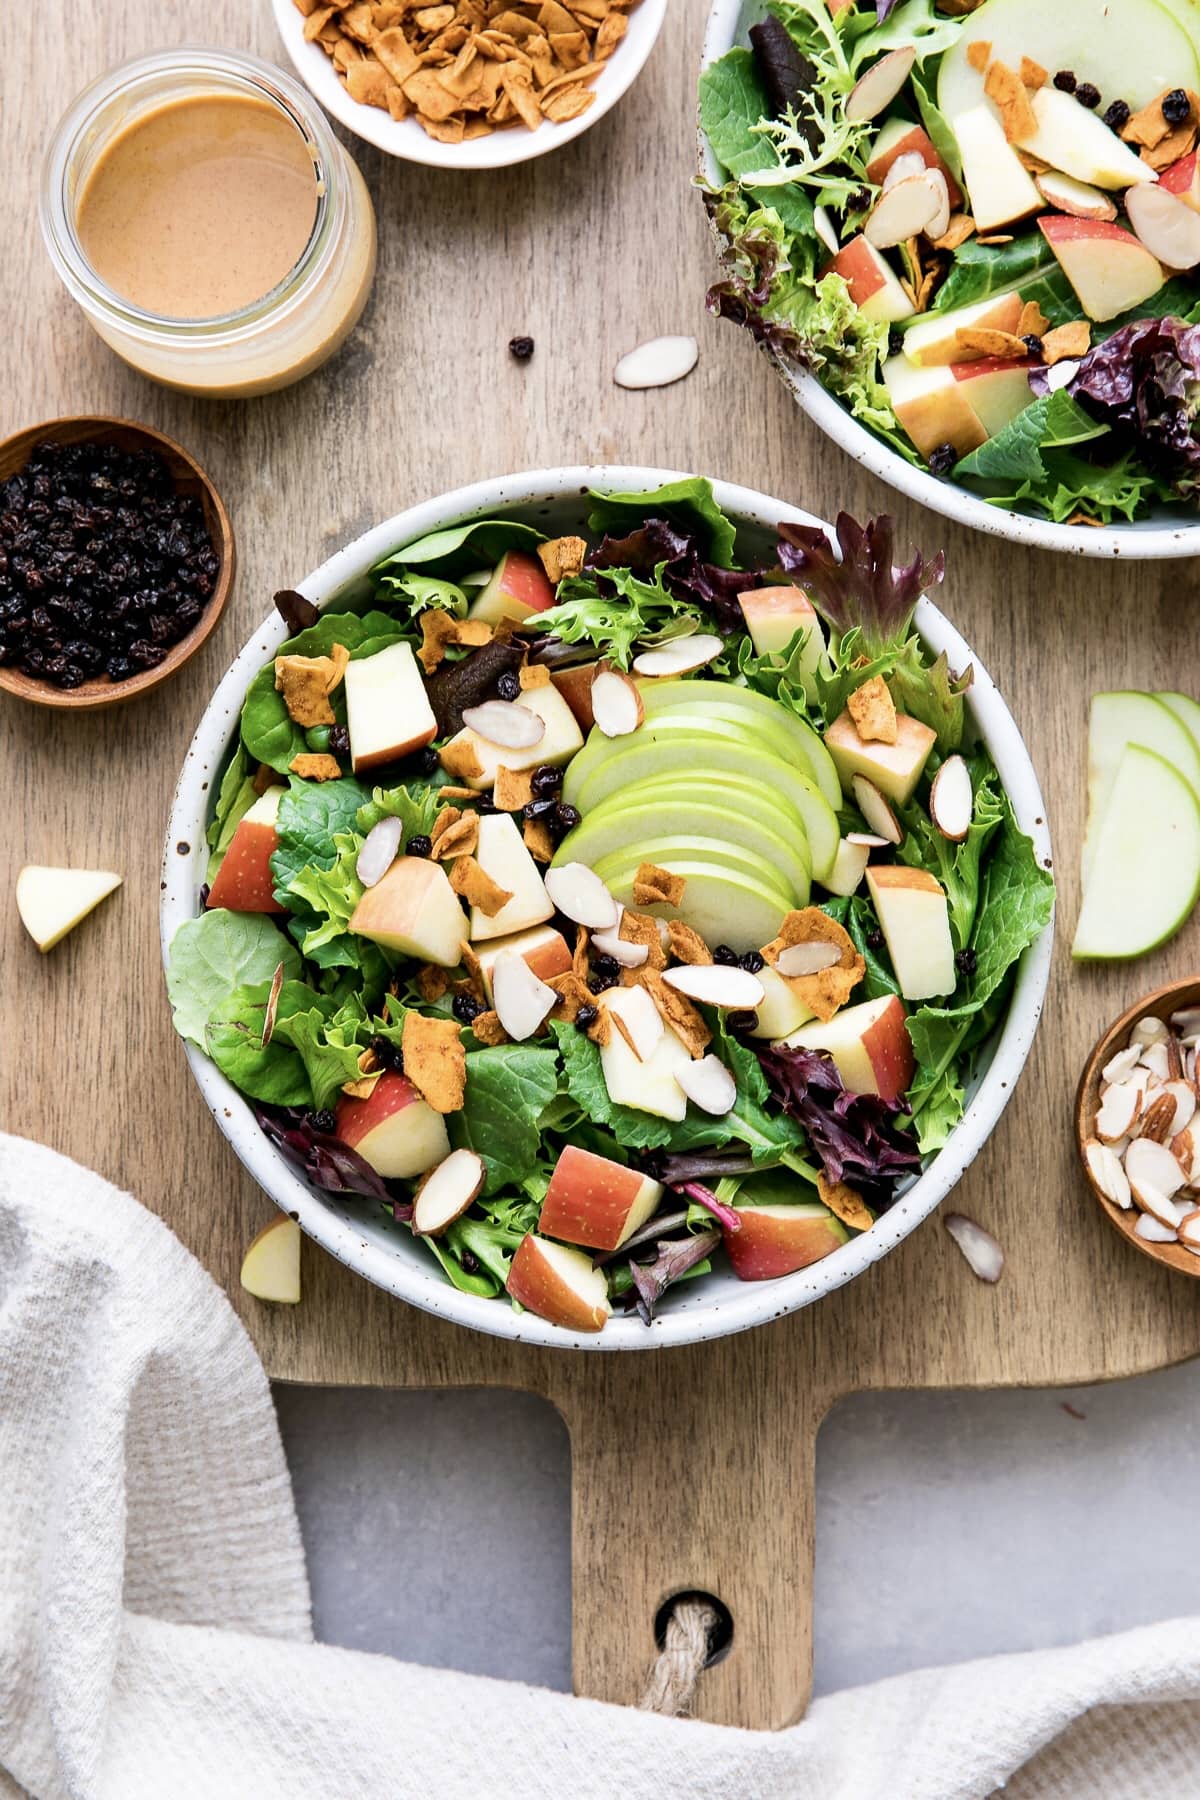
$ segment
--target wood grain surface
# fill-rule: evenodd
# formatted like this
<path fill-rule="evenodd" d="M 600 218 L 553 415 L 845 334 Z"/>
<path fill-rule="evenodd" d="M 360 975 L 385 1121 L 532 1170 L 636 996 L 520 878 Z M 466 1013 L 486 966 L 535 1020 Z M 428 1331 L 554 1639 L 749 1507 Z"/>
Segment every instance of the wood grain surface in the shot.
<path fill-rule="evenodd" d="M 147 420 L 186 444 L 218 481 L 239 535 L 240 579 L 220 631 L 173 683 L 126 709 L 89 717 L 47 714 L 2 697 L 5 893 L 23 862 L 70 862 L 122 870 L 125 888 L 47 959 L 22 934 L 11 901 L 1 909 L 0 1121 L 96 1167 L 160 1213 L 229 1292 L 274 1376 L 298 1382 L 528 1387 L 563 1410 L 574 1446 L 575 1677 L 579 1692 L 626 1703 L 637 1695 L 660 1601 L 682 1588 L 711 1589 L 733 1612 L 734 1648 L 701 1682 L 700 1711 L 713 1720 L 776 1728 L 802 1712 L 809 1687 L 814 1442 L 832 1400 L 858 1388 L 1062 1383 L 1125 1375 L 1185 1358 L 1200 1349 L 1200 1288 L 1130 1253 L 1099 1215 L 1074 1164 L 1071 1097 L 1089 1044 L 1140 990 L 1195 969 L 1196 924 L 1142 969 L 1077 972 L 1065 954 L 1076 909 L 1087 696 L 1115 685 L 1200 688 L 1194 648 L 1192 565 L 1075 562 L 974 537 L 887 495 L 803 421 L 747 340 L 702 311 L 713 255 L 692 178 L 694 85 L 705 12 L 704 0 L 677 0 L 646 73 L 612 115 L 561 154 L 505 173 L 455 177 L 358 152 L 380 214 L 380 272 L 365 321 L 335 362 L 292 392 L 241 403 L 194 402 L 144 382 L 97 341 L 54 279 L 34 222 L 37 165 L 53 120 L 69 95 L 123 56 L 196 38 L 195 11 L 173 0 L 81 7 L 45 0 L 9 13 L 0 97 L 6 297 L 0 351 L 0 435 L 55 413 L 94 411 Z M 218 677 L 279 586 L 293 583 L 368 525 L 419 499 L 491 473 L 594 459 L 690 468 L 760 488 L 822 514 L 892 507 L 913 539 L 949 552 L 943 604 L 1002 685 L 1041 771 L 1057 847 L 1062 933 L 1041 1037 L 1013 1104 L 953 1202 L 997 1234 L 1009 1259 L 998 1287 L 978 1284 L 936 1218 L 848 1289 L 774 1326 L 698 1348 L 618 1358 L 536 1351 L 465 1333 L 392 1302 L 307 1245 L 302 1305 L 270 1311 L 238 1290 L 241 1251 L 271 1210 L 214 1130 L 170 1029 L 157 948 L 158 863 L 169 798 L 187 740 Z M 687 330 L 700 338 L 701 362 L 689 381 L 659 393 L 624 393 L 610 379 L 617 356 L 649 335 Z M 209 40 L 280 56 L 266 5 L 214 0 L 201 26 Z M 518 331 L 537 339 L 531 364 L 512 363 L 505 344 Z"/>

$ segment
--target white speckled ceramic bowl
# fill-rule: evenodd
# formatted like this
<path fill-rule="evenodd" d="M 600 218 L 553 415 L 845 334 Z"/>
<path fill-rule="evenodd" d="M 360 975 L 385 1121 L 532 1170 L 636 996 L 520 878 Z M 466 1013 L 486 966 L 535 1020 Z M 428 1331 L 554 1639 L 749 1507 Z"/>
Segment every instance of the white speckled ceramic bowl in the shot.
<path fill-rule="evenodd" d="M 302 1180 L 259 1130 L 250 1105 L 195 1047 L 185 1047 L 193 1073 L 218 1126 L 257 1181 L 324 1248 L 377 1285 L 414 1305 L 474 1329 L 537 1344 L 585 1350 L 635 1350 L 700 1341 L 749 1328 L 807 1305 L 851 1279 L 893 1248 L 936 1208 L 980 1151 L 1011 1095 L 1034 1040 L 1050 966 L 1052 928 L 1048 928 L 1020 964 L 1009 1013 L 986 1051 L 963 1119 L 948 1144 L 875 1227 L 803 1272 L 767 1282 L 742 1283 L 726 1268 L 674 1290 L 651 1329 L 633 1315 L 616 1314 L 599 1335 L 575 1334 L 497 1301 L 463 1294 L 449 1284 L 424 1248 L 369 1200 L 320 1192 Z M 680 478 L 677 473 L 631 467 L 579 467 L 517 474 L 477 484 L 414 507 L 367 532 L 299 585 L 322 608 L 365 594 L 367 571 L 390 551 L 440 527 L 475 516 L 512 513 L 555 533 L 582 527 L 590 488 L 637 492 Z M 206 860 L 205 834 L 216 786 L 248 686 L 288 633 L 282 619 L 273 614 L 250 638 L 211 699 L 186 756 L 174 801 L 164 852 L 161 929 L 164 956 L 179 925 L 196 915 Z M 969 709 L 979 736 L 993 757 L 1020 823 L 1048 865 L 1050 844 L 1037 777 L 1014 720 L 978 659 L 936 607 L 924 600 L 916 620 L 924 640 L 957 667 L 975 666 Z M 719 482 L 713 484 L 718 503 L 738 525 L 744 553 L 768 549 L 780 519 L 814 523 L 810 516 L 759 493 Z"/>
<path fill-rule="evenodd" d="M 1200 554 L 1200 514 L 1160 506 L 1143 521 L 1099 529 L 1061 524 L 990 504 L 960 485 L 934 477 L 925 468 L 914 466 L 856 420 L 842 402 L 814 377 L 767 351 L 798 406 L 848 455 L 890 486 L 960 524 L 1018 543 L 1084 556 L 1163 559 Z M 737 44 L 748 44 L 747 27 L 765 11 L 759 0 L 713 0 L 701 61 L 704 69 Z M 702 131 L 699 135 L 699 170 L 703 181 L 718 187 L 723 177 Z"/>
<path fill-rule="evenodd" d="M 633 84 L 648 59 L 665 21 L 667 0 L 641 0 L 629 17 L 628 31 L 605 68 L 592 83 L 597 99 L 583 114 L 563 124 L 545 121 L 535 132 L 522 128 L 504 129 L 459 145 L 442 144 L 430 137 L 414 118 L 394 122 L 387 111 L 352 100 L 321 45 L 304 40 L 304 18 L 292 0 L 271 0 L 276 24 L 293 68 L 325 110 L 351 132 L 393 157 L 437 168 L 470 171 L 507 167 L 550 153 L 582 135 L 610 111 Z"/>

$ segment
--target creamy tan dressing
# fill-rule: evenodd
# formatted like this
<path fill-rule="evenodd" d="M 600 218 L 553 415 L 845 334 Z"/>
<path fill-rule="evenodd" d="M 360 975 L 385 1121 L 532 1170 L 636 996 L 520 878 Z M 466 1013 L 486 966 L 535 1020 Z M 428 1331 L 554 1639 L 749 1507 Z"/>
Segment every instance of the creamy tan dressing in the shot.
<path fill-rule="evenodd" d="M 299 132 L 267 102 L 231 93 L 180 99 L 140 116 L 106 147 L 85 180 L 76 205 L 76 228 L 83 253 L 99 277 L 113 292 L 147 312 L 173 319 L 214 318 L 243 309 L 267 294 L 296 266 L 311 236 L 318 202 L 314 163 Z"/>

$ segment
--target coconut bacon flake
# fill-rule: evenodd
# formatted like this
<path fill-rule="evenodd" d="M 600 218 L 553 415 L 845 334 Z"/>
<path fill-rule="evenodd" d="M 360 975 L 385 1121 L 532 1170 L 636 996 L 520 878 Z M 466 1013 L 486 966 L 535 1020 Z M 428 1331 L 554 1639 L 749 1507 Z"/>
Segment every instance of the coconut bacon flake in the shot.
<path fill-rule="evenodd" d="M 956 1213 L 945 1215 L 944 1222 L 946 1229 L 958 1246 L 969 1266 L 979 1279 L 993 1284 L 999 1281 L 1005 1264 L 1005 1255 L 1000 1245 L 992 1235 L 966 1216 Z"/>

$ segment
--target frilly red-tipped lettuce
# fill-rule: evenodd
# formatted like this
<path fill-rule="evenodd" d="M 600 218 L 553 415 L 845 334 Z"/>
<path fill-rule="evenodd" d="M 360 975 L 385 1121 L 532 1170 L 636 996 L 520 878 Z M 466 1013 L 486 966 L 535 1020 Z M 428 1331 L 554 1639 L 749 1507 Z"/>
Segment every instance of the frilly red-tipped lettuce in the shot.
<path fill-rule="evenodd" d="M 1098 419 L 1134 440 L 1147 466 L 1173 482 L 1181 496 L 1194 498 L 1200 487 L 1200 327 L 1175 316 L 1134 322 L 1121 328 L 1086 354 L 1067 390 Z"/>
<path fill-rule="evenodd" d="M 599 576 L 606 570 L 630 570 L 643 581 L 654 581 L 657 569 L 662 568 L 662 585 L 668 594 L 693 605 L 725 635 L 744 630 L 744 619 L 736 596 L 761 584 L 761 577 L 757 572 L 724 569 L 703 559 L 697 534 L 680 529 L 665 519 L 651 518 L 625 537 L 606 536 L 587 560 L 586 568 Z"/>
<path fill-rule="evenodd" d="M 757 1051 L 774 1098 L 784 1112 L 802 1126 L 829 1182 L 847 1181 L 877 1210 L 892 1204 L 896 1182 L 905 1174 L 920 1172 L 920 1157 L 913 1139 L 899 1134 L 896 1121 L 904 1114 L 877 1096 L 855 1094 L 846 1090 L 833 1060 L 825 1052 L 779 1046 Z"/>
<path fill-rule="evenodd" d="M 869 658 L 879 656 L 904 639 L 920 596 L 941 584 L 945 570 L 944 551 L 929 559 L 914 551 L 907 563 L 897 565 L 894 551 L 895 520 L 884 514 L 862 525 L 843 511 L 836 520 L 836 535 L 840 558 L 822 528 L 783 522 L 779 528 L 779 566 L 803 589 L 813 606 L 840 639 L 855 629 L 861 633 L 862 649 Z"/>

